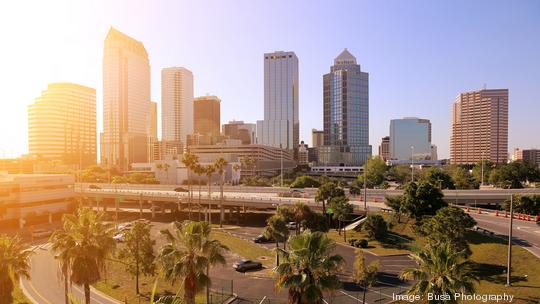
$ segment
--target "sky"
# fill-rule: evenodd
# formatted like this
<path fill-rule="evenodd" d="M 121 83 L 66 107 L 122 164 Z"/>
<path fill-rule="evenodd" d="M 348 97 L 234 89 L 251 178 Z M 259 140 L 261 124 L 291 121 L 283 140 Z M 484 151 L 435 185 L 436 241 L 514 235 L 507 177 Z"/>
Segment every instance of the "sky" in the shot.
<path fill-rule="evenodd" d="M 473 1 L 469 0 L 439 1 L 388 0 L 382 1 L 281 1 L 235 0 L 149 1 L 135 0 L 21 1 L 9 0 L 0 2 L 0 129 L 0 158 L 17 156 L 27 152 L 27 107 L 52 82 L 73 82 L 97 89 L 98 132 L 102 130 L 102 67 L 103 41 L 111 26 L 142 42 L 148 51 L 151 68 L 151 99 L 160 102 L 160 69 L 171 66 L 184 66 L 194 73 L 195 96 L 211 94 L 221 98 L 221 123 L 234 119 L 252 122 L 263 118 L 263 53 L 277 50 L 294 51 L 299 59 L 300 139 L 311 144 L 311 128 L 322 129 L 322 75 L 328 72 L 336 56 L 345 48 L 355 55 L 362 70 L 370 73 L 370 141 L 375 155 L 382 136 L 388 135 L 390 119 L 412 116 L 431 119 L 433 133 L 432 142 L 438 146 L 439 158 L 449 158 L 451 104 L 459 92 L 488 88 L 508 88 L 510 93 L 509 104 L 509 152 L 516 148 L 540 148 L 540 1 Z"/>

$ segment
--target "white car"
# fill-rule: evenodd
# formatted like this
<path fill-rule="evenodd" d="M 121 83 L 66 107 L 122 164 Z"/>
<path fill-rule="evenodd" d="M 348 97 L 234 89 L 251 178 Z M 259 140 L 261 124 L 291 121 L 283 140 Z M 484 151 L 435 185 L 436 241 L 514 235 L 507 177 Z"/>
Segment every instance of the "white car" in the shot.
<path fill-rule="evenodd" d="M 118 242 L 124 242 L 125 240 L 125 234 L 123 233 L 118 233 L 114 235 L 113 238 L 115 240 Z"/>

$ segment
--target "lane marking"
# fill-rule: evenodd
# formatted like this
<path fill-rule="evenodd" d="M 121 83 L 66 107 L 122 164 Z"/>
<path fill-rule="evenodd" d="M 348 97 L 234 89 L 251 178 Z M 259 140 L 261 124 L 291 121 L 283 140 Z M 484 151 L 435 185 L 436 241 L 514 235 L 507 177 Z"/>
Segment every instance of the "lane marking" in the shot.
<path fill-rule="evenodd" d="M 31 282 L 32 281 L 26 281 L 32 291 L 42 300 L 47 304 L 52 304 L 52 302 L 49 302 L 44 296 L 39 293 Z M 37 303 L 39 303 L 38 301 Z"/>

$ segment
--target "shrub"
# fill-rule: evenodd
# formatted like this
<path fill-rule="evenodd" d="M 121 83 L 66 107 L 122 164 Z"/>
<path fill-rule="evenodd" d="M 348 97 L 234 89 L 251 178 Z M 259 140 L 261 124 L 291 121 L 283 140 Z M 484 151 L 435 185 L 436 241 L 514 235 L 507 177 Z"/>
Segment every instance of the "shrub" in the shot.
<path fill-rule="evenodd" d="M 321 185 L 319 181 L 315 178 L 310 176 L 298 176 L 290 186 L 292 188 L 316 188 L 320 186 Z"/>
<path fill-rule="evenodd" d="M 349 239 L 348 242 L 350 245 L 356 247 L 356 242 L 359 240 L 352 238 L 354 239 Z"/>
<path fill-rule="evenodd" d="M 364 224 L 364 229 L 368 234 L 368 236 L 372 239 L 380 239 L 386 235 L 388 227 L 386 222 L 382 216 L 377 214 L 378 215 L 369 215 L 365 223 Z"/>
<path fill-rule="evenodd" d="M 362 239 L 357 242 L 358 245 L 355 247 L 366 248 L 368 247 L 368 241 L 366 239 Z"/>

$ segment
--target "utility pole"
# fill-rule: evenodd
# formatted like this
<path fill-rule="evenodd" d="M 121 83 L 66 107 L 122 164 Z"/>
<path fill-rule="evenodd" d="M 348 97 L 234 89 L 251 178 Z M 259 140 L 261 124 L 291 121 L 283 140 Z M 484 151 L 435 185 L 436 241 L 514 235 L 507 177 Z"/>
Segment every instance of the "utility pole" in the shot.
<path fill-rule="evenodd" d="M 484 154 L 483 150 L 481 156 L 482 154 L 481 167 L 481 186 L 485 185 L 484 184 Z"/>
<path fill-rule="evenodd" d="M 513 195 L 511 195 L 510 202 L 510 217 L 509 228 L 508 249 L 507 272 L 507 286 L 511 286 L 511 273 L 512 247 L 512 238 L 513 218 Z"/>

